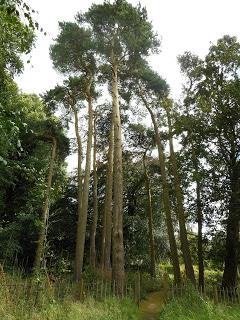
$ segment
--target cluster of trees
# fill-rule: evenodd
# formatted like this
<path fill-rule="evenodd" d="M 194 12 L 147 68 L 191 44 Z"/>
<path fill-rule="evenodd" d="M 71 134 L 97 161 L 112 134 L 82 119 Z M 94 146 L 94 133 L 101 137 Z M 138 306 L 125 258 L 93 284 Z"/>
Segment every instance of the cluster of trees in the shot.
<path fill-rule="evenodd" d="M 146 9 L 140 6 L 134 7 L 125 0 L 114 0 L 92 5 L 86 13 L 77 13 L 74 22 L 59 22 L 60 32 L 49 50 L 54 67 L 66 78 L 62 83 L 39 97 L 20 94 L 12 78 L 22 68 L 20 55 L 29 51 L 34 40 L 32 18 L 26 27 L 14 10 L 10 14 L 7 5 L 1 13 L 3 23 L 11 23 L 6 30 L 7 47 L 1 44 L 0 145 L 1 230 L 0 234 L 1 258 L 5 260 L 16 256 L 18 261 L 38 273 L 47 261 L 49 266 L 72 261 L 76 282 L 80 281 L 86 264 L 94 270 L 99 267 L 105 274 L 110 272 L 119 294 L 123 289 L 126 268 L 147 268 L 154 278 L 156 270 L 156 263 L 170 256 L 175 282 L 181 283 L 180 263 L 184 262 L 186 276 L 195 286 L 196 280 L 193 264 L 197 262 L 199 271 L 198 284 L 204 289 L 204 270 L 205 260 L 217 261 L 224 270 L 222 283 L 224 287 L 235 288 L 237 284 L 240 202 L 240 100 L 239 89 L 240 45 L 235 37 L 225 36 L 209 48 L 209 52 L 203 60 L 188 52 L 177 58 L 185 79 L 182 102 L 171 101 L 168 83 L 147 63 L 147 57 L 152 53 L 158 53 L 160 45 L 157 35 L 148 19 Z M 64 159 L 69 153 L 70 142 L 66 134 L 72 122 L 75 135 L 72 148 L 77 150 L 77 171 L 70 178 L 67 174 Z M 18 36 L 11 30 L 11 24 L 20 23 Z M 197 225 L 198 233 L 192 236 L 189 222 Z M 223 243 L 220 252 L 214 250 L 220 239 Z"/>
<path fill-rule="evenodd" d="M 34 27 L 32 17 L 27 13 L 31 10 L 27 5 L 21 2 L 17 5 L 8 1 L 1 3 L 0 18 L 1 30 L 0 57 L 0 170 L 1 174 L 0 183 L 1 194 L 0 199 L 1 225 L 1 257 L 5 263 L 14 263 L 15 253 L 18 252 L 18 260 L 23 264 L 32 266 L 35 253 L 35 243 L 38 237 L 39 221 L 38 217 L 41 212 L 42 218 L 47 221 L 50 197 L 49 196 L 52 183 L 53 171 L 55 176 L 53 181 L 55 193 L 51 196 L 54 200 L 59 197 L 58 193 L 62 188 L 65 175 L 65 165 L 64 160 L 69 151 L 69 142 L 62 125 L 58 118 L 50 114 L 40 98 L 35 95 L 28 95 L 21 93 L 13 79 L 14 76 L 22 71 L 23 65 L 21 58 L 23 54 L 28 54 L 34 44 Z M 45 241 L 45 229 L 41 226 L 39 235 L 40 243 Z M 24 24 L 20 17 L 23 13 L 28 18 Z"/>

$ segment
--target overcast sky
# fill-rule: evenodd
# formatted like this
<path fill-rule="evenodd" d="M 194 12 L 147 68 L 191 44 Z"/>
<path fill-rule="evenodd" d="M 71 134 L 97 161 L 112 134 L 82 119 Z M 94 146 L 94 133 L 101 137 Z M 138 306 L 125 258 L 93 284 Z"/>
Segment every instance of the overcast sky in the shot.
<path fill-rule="evenodd" d="M 210 42 L 216 42 L 216 40 L 226 34 L 235 35 L 240 39 L 240 25 L 239 21 L 240 5 L 240 0 L 167 0 L 163 1 L 159 0 L 140 0 L 141 4 L 146 6 L 150 20 L 152 21 L 154 28 L 162 39 L 161 52 L 158 56 L 150 58 L 150 61 L 155 70 L 159 72 L 167 81 L 170 85 L 173 97 L 178 98 L 181 91 L 182 80 L 177 63 L 176 57 L 186 51 L 190 51 L 203 57 L 207 52 Z M 31 64 L 26 66 L 25 71 L 17 80 L 20 87 L 24 92 L 33 93 L 40 93 L 54 86 L 60 79 L 58 74 L 53 70 L 51 62 L 49 58 L 49 46 L 58 32 L 58 21 L 66 21 L 73 20 L 77 11 L 86 11 L 92 3 L 101 3 L 101 0 L 33 0 L 26 1 L 35 9 L 39 12 L 37 19 L 48 34 L 47 36 L 39 35 L 36 47 L 32 52 Z M 131 0 L 130 3 L 137 4 L 139 0 Z"/>
<path fill-rule="evenodd" d="M 240 25 L 239 21 L 240 7 L 240 0 L 167 0 L 163 1 L 159 0 L 140 0 L 141 4 L 147 7 L 149 18 L 152 22 L 155 30 L 162 39 L 161 52 L 158 56 L 151 57 L 150 61 L 155 70 L 169 83 L 172 95 L 175 99 L 179 98 L 181 93 L 182 81 L 176 57 L 186 51 L 190 51 L 202 57 L 206 54 L 210 45 L 210 42 L 215 43 L 217 39 L 226 34 L 237 36 L 240 40 Z M 49 55 L 49 47 L 58 32 L 58 21 L 67 21 L 74 20 L 74 15 L 79 11 L 84 11 L 88 9 L 93 2 L 102 4 L 102 0 L 32 0 L 26 0 L 33 8 L 39 12 L 36 18 L 47 33 L 47 36 L 39 35 L 35 48 L 31 54 L 31 63 L 27 65 L 23 74 L 16 79 L 20 87 L 24 92 L 31 93 L 41 93 L 55 86 L 56 83 L 61 81 L 60 76 L 53 70 Z M 76 166 L 76 160 L 73 155 L 68 158 L 69 170 Z M 138 4 L 139 0 L 130 0 L 131 3 Z"/>

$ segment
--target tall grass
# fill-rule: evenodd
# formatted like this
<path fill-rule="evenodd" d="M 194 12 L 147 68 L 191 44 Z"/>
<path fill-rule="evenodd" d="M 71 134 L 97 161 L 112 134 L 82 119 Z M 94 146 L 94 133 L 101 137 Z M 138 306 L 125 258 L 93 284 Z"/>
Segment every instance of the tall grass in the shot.
<path fill-rule="evenodd" d="M 28 307 L 27 303 L 15 305 L 1 303 L 0 308 L 0 319 L 3 320 L 80 320 L 124 320 L 128 319 L 135 320 L 140 319 L 139 313 L 136 306 L 134 306 L 129 300 L 118 300 L 113 298 L 101 302 L 97 302 L 94 300 L 87 300 L 82 303 L 78 302 L 67 301 L 46 303 L 39 308 Z"/>
<path fill-rule="evenodd" d="M 218 304 L 220 305 L 215 305 L 211 302 L 203 299 L 194 288 L 189 285 L 186 287 L 184 295 L 173 299 L 167 304 L 165 306 L 160 315 L 159 319 L 164 320 L 240 320 L 240 307 L 238 304 L 229 306 Z"/>
<path fill-rule="evenodd" d="M 73 287 L 61 286 L 61 292 L 57 291 L 42 279 L 40 283 L 37 279 L 23 279 L 19 277 L 5 275 L 0 281 L 0 319 L 3 320 L 86 320 L 134 320 L 141 319 L 137 306 L 127 299 L 123 299 L 109 298 L 101 301 L 97 301 L 89 298 L 81 302 L 76 299 L 76 293 Z"/>

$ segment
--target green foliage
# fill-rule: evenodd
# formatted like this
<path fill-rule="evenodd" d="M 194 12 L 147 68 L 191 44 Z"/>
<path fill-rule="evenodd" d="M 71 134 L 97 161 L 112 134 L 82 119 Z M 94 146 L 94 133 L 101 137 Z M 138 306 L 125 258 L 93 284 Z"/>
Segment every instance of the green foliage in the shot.
<path fill-rule="evenodd" d="M 129 153 L 124 154 L 124 180 L 126 181 L 124 189 L 124 228 L 125 240 L 126 262 L 126 266 L 130 269 L 139 269 L 143 272 L 148 271 L 150 266 L 149 255 L 148 230 L 147 210 L 147 196 L 144 181 L 142 159 L 142 153 L 139 160 L 136 159 L 136 153 Z M 162 208 L 159 204 L 160 195 L 162 191 L 159 182 L 158 167 L 155 166 L 154 160 L 150 158 L 149 161 L 149 173 L 151 176 L 152 198 L 153 208 L 153 216 L 154 234 L 156 250 L 156 262 L 166 257 L 168 250 L 168 245 Z"/>
<path fill-rule="evenodd" d="M 149 92 L 149 91 L 156 95 L 158 98 L 162 98 L 168 95 L 169 91 L 169 87 L 167 83 L 157 72 L 153 71 L 146 61 L 142 61 L 135 73 L 133 73 L 135 83 L 139 85 L 140 89 L 141 90 L 145 90 Z"/>
<path fill-rule="evenodd" d="M 56 295 L 53 288 L 46 281 L 43 293 L 44 278 L 40 283 L 38 278 L 31 283 L 32 291 L 30 295 L 26 289 L 30 279 L 25 280 L 26 287 L 23 286 L 22 279 L 16 276 L 11 279 L 8 277 L 1 279 L 0 294 L 1 292 L 0 314 L 0 318 L 4 320 L 12 319 L 13 320 L 38 320 L 42 319 L 51 320 L 73 320 L 77 319 L 90 320 L 127 320 L 125 319 L 134 320 L 141 319 L 138 307 L 129 300 L 125 299 L 123 300 L 112 298 L 107 299 L 103 301 L 96 301 L 92 299 L 87 299 L 83 302 L 73 301 L 72 296 L 73 292 L 69 292 L 69 296 L 66 295 L 66 292 L 60 292 Z M 16 286 L 14 292 L 9 286 L 5 286 L 5 280 L 7 284 L 11 283 L 12 286 Z M 66 285 L 62 290 L 69 291 L 69 289 Z"/>
<path fill-rule="evenodd" d="M 1 10 L 6 12 L 8 16 L 9 21 L 16 22 L 16 19 L 19 19 L 24 17 L 24 23 L 22 20 L 21 22 L 30 29 L 35 30 L 39 30 L 43 33 L 43 29 L 39 27 L 39 25 L 37 21 L 33 18 L 33 15 L 37 12 L 29 6 L 25 1 L 21 0 L 1 0 L 0 2 L 0 6 Z"/>
<path fill-rule="evenodd" d="M 230 319 L 235 320 L 239 319 L 240 313 L 240 309 L 238 305 L 233 306 L 219 305 L 216 306 L 200 297 L 200 296 L 193 287 L 189 286 L 186 290 L 185 294 L 181 297 L 174 299 L 168 303 L 166 305 L 160 314 L 159 319 L 166 320 L 202 320 L 228 320 Z"/>
<path fill-rule="evenodd" d="M 88 80 L 85 75 L 82 75 L 78 77 L 69 77 L 68 79 L 64 80 L 62 86 L 58 85 L 55 88 L 48 91 L 43 95 L 43 99 L 46 104 L 48 108 L 48 112 L 51 114 L 59 110 L 63 111 L 64 110 L 63 114 L 65 115 L 64 120 L 66 121 L 72 113 L 74 108 L 79 108 L 79 109 L 84 107 L 84 102 L 87 98 L 86 92 L 88 84 Z M 91 89 L 91 93 L 93 97 L 97 97 L 97 94 L 92 85 Z"/>
<path fill-rule="evenodd" d="M 215 232 L 210 241 L 208 242 L 206 250 L 207 254 L 207 260 L 211 261 L 210 262 L 210 266 L 213 268 L 223 269 L 222 268 L 222 262 L 224 259 L 225 254 L 225 250 L 226 240 L 225 233 L 222 229 L 221 231 Z"/>
<path fill-rule="evenodd" d="M 55 68 L 64 74 L 68 74 L 72 72 L 78 73 L 79 71 L 86 72 L 90 69 L 93 74 L 96 70 L 95 55 L 96 44 L 95 46 L 95 40 L 93 39 L 93 35 L 90 29 L 86 29 L 80 26 L 76 23 L 66 22 L 60 22 L 59 24 L 60 32 L 53 45 L 50 48 L 50 55 L 53 62 Z"/>
<path fill-rule="evenodd" d="M 204 244 L 208 259 L 212 261 L 212 266 L 222 268 L 225 255 L 225 265 L 237 265 L 237 259 L 234 260 L 235 253 L 231 252 L 231 248 L 238 251 L 238 237 L 233 236 L 239 232 L 232 231 L 239 222 L 239 201 L 240 179 L 239 173 L 240 164 L 239 160 L 240 150 L 239 130 L 240 116 L 239 76 L 240 64 L 240 45 L 236 37 L 224 36 L 211 46 L 206 57 L 202 60 L 188 52 L 179 58 L 180 66 L 182 71 L 186 77 L 185 90 L 184 88 L 185 98 L 183 104 L 180 108 L 176 123 L 176 132 L 181 134 L 182 154 L 181 160 L 186 186 L 189 202 L 188 206 L 191 216 L 194 208 L 193 221 L 197 221 L 197 203 L 196 198 L 192 197 L 192 186 L 197 183 L 200 194 L 200 204 L 203 215 L 204 221 L 208 228 L 208 232 L 205 237 Z M 236 268 L 229 267 L 227 274 L 236 278 Z"/>
<path fill-rule="evenodd" d="M 142 272 L 141 275 L 141 299 L 145 299 L 149 293 L 154 292 L 158 292 L 161 290 L 162 286 L 162 277 L 159 275 L 158 274 L 156 278 L 153 278 L 147 273 Z"/>
<path fill-rule="evenodd" d="M 128 136 L 129 140 L 128 142 L 128 146 L 135 148 L 140 154 L 147 150 L 152 149 L 155 145 L 154 132 L 149 128 L 143 125 L 138 123 L 139 124 L 130 123 L 128 129 Z"/>
<path fill-rule="evenodd" d="M 157 53 L 160 43 L 145 10 L 139 3 L 136 7 L 124 0 L 105 1 L 101 4 L 93 4 L 85 14 L 77 14 L 74 22 L 59 22 L 60 31 L 49 51 L 55 68 L 69 78 L 45 94 L 42 102 L 37 96 L 20 93 L 12 77 L 23 70 L 22 54 L 28 54 L 34 43 L 34 31 L 40 27 L 31 15 L 35 12 L 22 0 L 0 0 L 0 27 L 1 32 L 0 57 L 0 260 L 10 267 L 14 260 L 19 264 L 26 264 L 29 272 L 33 261 L 36 237 L 40 222 L 39 218 L 45 193 L 52 138 L 56 138 L 58 150 L 51 193 L 50 219 L 48 229 L 47 258 L 51 271 L 57 274 L 70 272 L 75 247 L 77 192 L 75 176 L 67 178 L 64 160 L 69 153 L 69 143 L 63 124 L 54 114 L 64 106 L 66 125 L 71 121 L 72 112 L 83 108 L 89 96 L 97 99 L 99 95 L 95 87 L 109 82 L 111 71 L 117 71 L 119 92 L 126 104 L 121 103 L 123 128 L 125 132 L 124 150 L 124 240 L 127 269 L 149 270 L 148 233 L 146 210 L 147 198 L 143 180 L 142 153 L 148 151 L 149 176 L 152 190 L 154 235 L 158 261 L 165 259 L 169 252 L 160 198 L 162 194 L 161 177 L 154 153 L 155 144 L 152 129 L 139 123 L 145 121 L 141 115 L 142 105 L 149 106 L 156 116 L 157 123 L 164 132 L 166 123 L 166 102 L 171 104 L 171 114 L 174 134 L 182 148 L 176 155 L 185 197 L 186 215 L 189 221 L 196 223 L 198 203 L 204 215 L 203 219 L 207 229 L 203 242 L 207 268 L 205 274 L 209 283 L 220 282 L 224 256 L 234 248 L 238 249 L 238 239 L 225 250 L 226 240 L 226 220 L 232 213 L 233 219 L 228 231 L 239 224 L 240 162 L 240 45 L 236 37 L 224 36 L 211 46 L 205 58 L 201 59 L 189 52 L 178 58 L 182 72 L 186 77 L 183 105 L 177 105 L 168 100 L 169 87 L 165 80 L 151 68 L 146 60 L 150 53 Z M 111 106 L 107 103 L 96 108 L 98 113 L 97 127 L 98 131 L 99 157 L 98 170 L 99 220 L 96 238 L 99 252 L 103 221 L 102 215 L 105 192 L 106 155 L 111 119 Z M 201 300 L 194 291 L 189 289 L 185 297 L 172 303 L 179 315 L 185 312 L 186 320 L 202 310 L 207 320 L 216 311 L 211 304 Z M 35 316 L 53 319 L 82 316 L 81 307 L 87 315 L 93 304 L 91 300 L 83 305 L 71 304 L 66 312 L 57 304 L 50 305 Z M 132 318 L 114 301 L 98 306 L 99 310 L 104 306 L 98 318 Z M 197 264 L 197 236 L 189 236 L 194 263 Z M 91 176 L 89 211 L 88 231 L 92 216 L 92 206 L 93 180 Z M 144 273 L 143 280 L 146 292 L 155 286 Z M 170 303 L 162 315 L 167 319 L 172 312 Z M 120 313 L 107 314 L 106 306 L 116 308 Z M 168 165 L 169 185 L 172 185 L 172 167 Z M 170 188 L 170 201 L 175 205 L 174 191 Z M 166 264 L 163 270 L 172 273 L 172 266 Z M 196 185 L 199 185 L 200 200 L 196 199 Z M 196 300 L 191 309 L 186 310 L 190 300 Z M 85 277 L 95 278 L 86 268 Z M 129 110 L 130 101 L 134 106 L 134 113 Z M 89 245 L 89 235 L 87 231 L 86 249 Z M 230 234 L 230 242 L 235 236 Z M 163 132 L 163 137 L 168 138 L 167 134 Z"/>
<path fill-rule="evenodd" d="M 44 195 L 46 188 L 46 178 L 49 165 L 51 146 L 51 136 L 55 136 L 58 141 L 58 155 L 56 165 L 59 169 L 54 178 L 53 190 L 57 190 L 62 183 L 64 175 L 63 162 L 69 151 L 69 144 L 62 127 L 56 117 L 46 115 L 45 107 L 38 97 L 34 95 L 26 95 L 18 93 L 17 87 L 10 78 L 5 80 L 5 89 L 0 96 L 4 110 L 1 114 L 0 119 L 0 154 L 1 158 L 0 165 L 1 170 L 0 185 L 1 194 L 0 201 L 0 207 L 1 227 L 0 231 L 1 245 L 1 252 L 0 259 L 11 265 L 17 257 L 18 262 L 25 264 L 28 260 L 28 268 L 30 267 L 33 259 L 37 232 L 39 225 L 38 217 L 41 211 Z M 52 201 L 60 196 L 52 191 Z"/>
<path fill-rule="evenodd" d="M 1 77 L 6 70 L 10 71 L 11 74 L 13 74 L 21 71 L 23 66 L 21 58 L 21 54 L 25 53 L 29 53 L 32 47 L 34 38 L 33 30 L 23 23 L 20 17 L 19 11 L 17 10 L 16 3 L 8 1 L 3 1 L 0 5 L 0 26 L 1 32 L 0 55 L 0 71 Z"/>
<path fill-rule="evenodd" d="M 127 62 L 127 61 L 132 63 L 142 56 L 146 56 L 153 51 L 157 51 L 159 43 L 155 33 L 153 32 L 151 23 L 148 21 L 146 9 L 142 8 L 140 4 L 136 7 L 133 6 L 125 0 L 117 0 L 112 3 L 109 1 L 104 1 L 104 3 L 99 5 L 93 4 L 89 10 L 85 15 L 79 14 L 77 17 L 79 22 L 85 22 L 89 23 L 96 37 L 98 51 L 106 58 L 108 62 L 113 62 L 112 59 L 122 63 Z"/>

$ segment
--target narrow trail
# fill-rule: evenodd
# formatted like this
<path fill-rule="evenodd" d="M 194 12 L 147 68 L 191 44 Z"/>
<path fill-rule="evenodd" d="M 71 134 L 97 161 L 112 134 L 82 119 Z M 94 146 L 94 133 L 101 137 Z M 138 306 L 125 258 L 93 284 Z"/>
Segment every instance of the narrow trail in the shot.
<path fill-rule="evenodd" d="M 159 291 L 160 292 L 154 292 L 148 295 L 146 299 L 141 301 L 139 307 L 140 310 L 144 317 L 144 320 L 158 320 L 159 318 L 159 314 L 164 304 L 164 296 L 163 292 Z"/>

